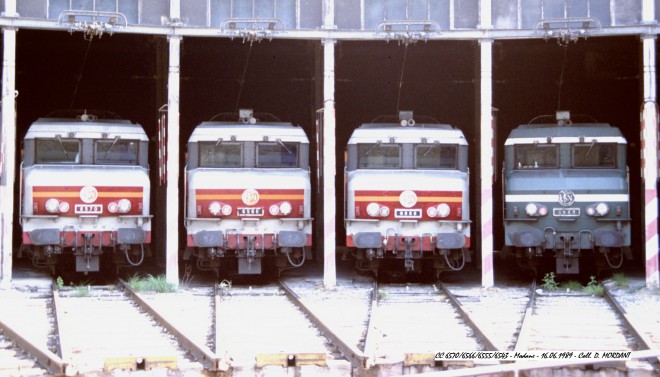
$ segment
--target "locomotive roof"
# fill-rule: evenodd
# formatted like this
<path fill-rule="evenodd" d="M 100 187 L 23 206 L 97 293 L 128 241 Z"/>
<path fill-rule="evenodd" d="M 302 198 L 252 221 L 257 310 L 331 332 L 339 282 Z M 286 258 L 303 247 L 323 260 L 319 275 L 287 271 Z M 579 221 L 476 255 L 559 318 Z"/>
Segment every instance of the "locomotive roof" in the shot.
<path fill-rule="evenodd" d="M 555 123 L 551 124 L 530 124 L 522 125 L 512 130 L 504 145 L 540 143 L 548 143 L 548 139 L 556 143 L 568 143 L 589 142 L 593 141 L 626 144 L 626 140 L 622 135 L 619 129 L 608 124 L 604 123 L 574 123 L 569 126 L 559 126 Z"/>
<path fill-rule="evenodd" d="M 418 123 L 413 126 L 402 126 L 397 123 L 367 123 L 354 130 L 347 144 L 369 143 L 389 141 L 390 138 L 395 138 L 397 143 L 419 143 L 423 140 L 428 143 L 435 143 L 467 145 L 467 142 L 461 130 L 453 128 L 451 125 L 446 124 L 424 123 Z"/>
<path fill-rule="evenodd" d="M 226 141 L 230 141 L 232 138 L 236 141 L 264 141 L 264 136 L 268 136 L 272 141 L 278 138 L 284 141 L 288 141 L 304 143 L 309 143 L 307 136 L 302 128 L 287 122 L 268 122 L 253 124 L 247 124 L 240 122 L 203 122 L 194 129 L 190 137 L 188 142 L 211 141 L 216 141 L 221 138 Z"/>
<path fill-rule="evenodd" d="M 144 141 L 148 141 L 147 135 L 141 125 L 126 120 L 116 119 L 99 119 L 84 121 L 79 119 L 63 118 L 40 118 L 33 123 L 29 128 L 24 139 L 41 138 L 51 138 L 57 135 L 64 137 L 69 137 L 69 133 L 74 133 L 76 138 L 99 138 L 104 133 L 106 138 L 112 139 L 117 136 Z"/>

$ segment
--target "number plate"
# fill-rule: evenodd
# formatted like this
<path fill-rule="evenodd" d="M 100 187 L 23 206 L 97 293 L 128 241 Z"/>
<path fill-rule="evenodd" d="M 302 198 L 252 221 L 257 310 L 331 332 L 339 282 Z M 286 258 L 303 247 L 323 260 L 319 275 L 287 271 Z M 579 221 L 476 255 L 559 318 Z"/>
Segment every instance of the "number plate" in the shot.
<path fill-rule="evenodd" d="M 244 207 L 242 208 L 238 208 L 237 212 L 238 216 L 263 216 L 264 212 L 263 208 L 248 208 Z"/>
<path fill-rule="evenodd" d="M 575 217 L 580 216 L 580 208 L 553 208 L 553 216 L 558 217 Z"/>
<path fill-rule="evenodd" d="M 422 213 L 421 209 L 395 209 L 395 213 L 394 214 L 395 218 L 421 218 L 422 214 Z"/>
<path fill-rule="evenodd" d="M 101 214 L 103 210 L 102 205 L 98 204 L 76 204 L 74 208 L 74 212 L 77 214 Z"/>

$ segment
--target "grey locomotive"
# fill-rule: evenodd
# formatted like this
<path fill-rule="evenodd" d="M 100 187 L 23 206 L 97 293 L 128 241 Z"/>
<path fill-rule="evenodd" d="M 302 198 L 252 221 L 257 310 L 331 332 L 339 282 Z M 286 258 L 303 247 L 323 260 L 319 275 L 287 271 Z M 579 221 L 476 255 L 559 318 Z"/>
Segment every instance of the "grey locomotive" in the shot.
<path fill-rule="evenodd" d="M 528 124 L 519 126 L 511 132 L 505 143 L 505 161 L 503 176 L 505 248 L 515 254 L 520 265 L 537 271 L 542 257 L 555 258 L 555 272 L 559 274 L 580 274 L 580 259 L 590 258 L 590 266 L 601 268 L 619 268 L 623 263 L 624 255 L 628 254 L 631 241 L 628 172 L 626 161 L 626 141 L 618 128 L 591 120 L 584 123 L 571 122 L 570 112 L 559 111 L 554 123 L 532 123 L 543 117 L 538 117 Z"/>

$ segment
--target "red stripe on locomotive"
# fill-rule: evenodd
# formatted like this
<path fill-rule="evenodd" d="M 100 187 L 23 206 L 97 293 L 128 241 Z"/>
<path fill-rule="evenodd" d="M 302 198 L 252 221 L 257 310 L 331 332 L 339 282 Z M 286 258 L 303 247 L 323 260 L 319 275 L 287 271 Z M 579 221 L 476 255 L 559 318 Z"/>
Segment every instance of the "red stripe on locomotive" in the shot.
<path fill-rule="evenodd" d="M 390 191 L 374 190 L 355 190 L 354 194 L 355 202 L 355 218 L 373 218 L 367 214 L 366 209 L 369 203 L 373 202 L 390 207 L 390 211 L 389 215 L 385 217 L 376 217 L 380 219 L 393 220 L 412 218 L 423 220 L 462 220 L 463 216 L 462 210 L 463 204 L 463 192 L 459 191 L 446 191 L 416 190 L 414 191 L 417 196 L 417 201 L 414 206 L 407 208 L 400 203 L 400 196 L 403 190 Z M 450 208 L 450 214 L 444 218 L 428 216 L 427 211 L 428 207 L 434 207 L 442 203 L 447 204 Z M 415 210 L 421 211 L 418 216 L 410 211 Z"/>
<path fill-rule="evenodd" d="M 144 188 L 137 186 L 93 186 L 99 195 L 92 201 L 87 203 L 82 200 L 80 193 L 84 186 L 32 186 L 33 206 L 33 214 L 38 215 L 44 215 L 51 214 L 46 211 L 45 206 L 46 201 L 52 198 L 69 203 L 70 209 L 65 213 L 56 213 L 60 216 L 77 216 L 91 213 L 101 216 L 138 215 L 143 213 L 143 204 Z M 128 199 L 131 203 L 131 209 L 125 213 L 110 213 L 107 209 L 108 204 L 117 201 L 121 199 Z M 100 206 L 100 212 L 97 210 L 90 210 L 89 206 Z M 82 206 L 79 211 L 76 211 L 76 206 Z"/>
<path fill-rule="evenodd" d="M 212 218 L 217 217 L 238 219 L 244 217 L 257 217 L 265 219 L 275 219 L 283 217 L 304 217 L 305 197 L 303 189 L 255 189 L 250 191 L 258 193 L 258 199 L 252 195 L 247 201 L 247 205 L 244 201 L 244 194 L 247 189 L 195 189 L 196 208 L 197 218 Z M 273 216 L 269 212 L 269 207 L 274 204 L 278 204 L 285 201 L 289 202 L 292 208 L 291 212 L 288 216 L 280 215 Z M 219 215 L 215 216 L 210 213 L 209 206 L 213 202 L 218 202 L 224 205 L 226 204 L 232 206 L 232 213 L 228 216 Z M 244 211 L 242 215 L 239 215 L 239 208 L 248 209 L 251 211 Z"/>

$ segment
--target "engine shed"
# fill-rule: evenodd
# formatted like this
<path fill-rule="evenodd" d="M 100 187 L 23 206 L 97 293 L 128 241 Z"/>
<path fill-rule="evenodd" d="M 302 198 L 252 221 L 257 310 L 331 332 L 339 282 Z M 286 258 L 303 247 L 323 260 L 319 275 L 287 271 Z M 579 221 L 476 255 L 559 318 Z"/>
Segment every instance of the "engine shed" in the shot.
<path fill-rule="evenodd" d="M 2 92 L 0 288 L 12 284 L 12 258 L 16 248 L 18 178 L 22 140 L 30 123 L 49 112 L 61 108 L 107 108 L 143 125 L 151 142 L 150 164 L 155 232 L 164 236 L 153 245 L 162 257 L 168 282 L 179 284 L 179 255 L 186 235 L 182 228 L 183 152 L 193 128 L 217 112 L 251 106 L 302 126 L 317 152 L 310 155 L 315 197 L 315 244 L 324 262 L 324 285 L 332 288 L 336 283 L 336 257 L 343 233 L 343 206 L 342 177 L 344 149 L 352 130 L 380 115 L 409 110 L 429 115 L 463 130 L 468 142 L 474 246 L 484 288 L 495 285 L 493 254 L 503 243 L 501 224 L 501 173 L 504 139 L 513 128 L 539 114 L 568 109 L 576 113 L 587 113 L 621 128 L 628 142 L 629 158 L 634 243 L 649 286 L 660 286 L 658 222 L 658 168 L 657 41 L 660 2 L 656 0 L 525 1 L 521 0 L 363 0 L 65 0 L 0 0 L 2 37 Z"/>

